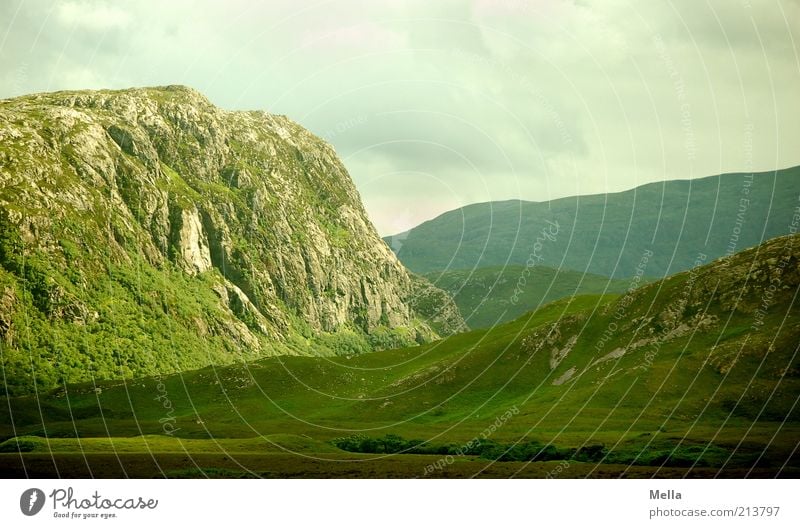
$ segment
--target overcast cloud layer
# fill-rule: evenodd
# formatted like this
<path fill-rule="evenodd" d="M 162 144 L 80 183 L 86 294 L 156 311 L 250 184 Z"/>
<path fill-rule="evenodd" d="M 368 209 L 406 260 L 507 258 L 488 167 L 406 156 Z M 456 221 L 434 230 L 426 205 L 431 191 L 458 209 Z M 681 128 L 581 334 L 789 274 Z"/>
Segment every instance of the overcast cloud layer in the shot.
<path fill-rule="evenodd" d="M 380 233 L 396 233 L 449 209 L 474 202 L 515 198 L 539 201 L 570 195 L 622 190 L 650 181 L 695 177 L 731 171 L 766 170 L 800 164 L 800 3 L 796 0 L 685 0 L 660 2 L 523 0 L 264 2 L 128 1 L 124 2 L 12 0 L 0 3 L 0 98 L 41 91 L 175 84 L 192 86 L 226 109 L 261 109 L 287 115 L 330 141 L 344 160 Z"/>

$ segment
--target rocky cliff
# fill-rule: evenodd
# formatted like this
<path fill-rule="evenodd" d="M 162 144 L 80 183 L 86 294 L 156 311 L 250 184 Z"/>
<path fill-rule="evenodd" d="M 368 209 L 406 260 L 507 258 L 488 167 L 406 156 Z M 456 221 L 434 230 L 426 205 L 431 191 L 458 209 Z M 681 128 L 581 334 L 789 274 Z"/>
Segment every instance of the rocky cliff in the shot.
<path fill-rule="evenodd" d="M 368 219 L 355 188 L 332 148 L 287 118 L 262 112 L 227 112 L 216 107 L 196 91 L 178 86 L 127 90 L 41 94 L 0 101 L 0 339 L 6 384 L 13 391 L 93 378 L 155 374 L 282 353 L 321 354 L 349 353 L 426 341 L 463 329 L 463 321 L 447 295 L 407 272 L 377 235 Z"/>

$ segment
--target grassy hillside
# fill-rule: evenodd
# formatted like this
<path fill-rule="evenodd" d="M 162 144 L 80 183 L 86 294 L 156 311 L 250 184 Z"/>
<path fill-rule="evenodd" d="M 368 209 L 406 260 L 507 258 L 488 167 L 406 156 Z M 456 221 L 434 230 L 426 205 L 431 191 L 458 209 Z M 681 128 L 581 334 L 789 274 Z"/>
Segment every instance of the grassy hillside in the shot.
<path fill-rule="evenodd" d="M 185 476 L 223 475 L 454 476 L 490 475 L 557 476 L 641 475 L 768 476 L 797 474 L 800 415 L 797 404 L 800 391 L 800 236 L 779 238 L 752 250 L 644 286 L 619 297 L 581 296 L 554 302 L 513 321 L 485 330 L 476 330 L 417 347 L 338 358 L 276 357 L 239 365 L 190 371 L 167 377 L 73 385 L 35 397 L 12 398 L 0 405 L 0 452 L 0 464 L 10 476 L 24 473 L 26 460 L 37 475 L 50 473 L 60 462 L 70 475 L 98 467 L 107 474 L 109 462 L 131 472 L 163 471 L 154 461 L 162 459 L 171 473 L 184 460 Z M 108 461 L 109 444 L 91 438 L 127 438 L 159 434 L 121 443 L 121 450 L 144 441 L 143 455 Z M 225 450 L 227 439 L 247 439 L 246 445 Z"/>
<path fill-rule="evenodd" d="M 469 270 L 453 270 L 429 273 L 425 276 L 435 285 L 449 293 L 453 298 L 470 328 L 485 328 L 515 319 L 552 301 L 576 295 L 621 293 L 631 287 L 631 281 L 610 279 L 606 277 L 563 269 L 559 270 L 547 267 L 496 266 Z"/>
<path fill-rule="evenodd" d="M 633 276 L 644 254 L 652 252 L 645 273 L 653 277 L 662 277 L 691 268 L 698 252 L 704 252 L 710 260 L 751 247 L 771 238 L 789 233 L 788 228 L 795 210 L 800 204 L 800 166 L 777 171 L 752 174 L 728 174 L 684 181 L 678 180 L 647 184 L 628 191 L 610 194 L 572 197 L 543 202 L 509 201 L 474 204 L 441 215 L 410 230 L 384 239 L 408 268 L 418 273 L 508 265 L 524 265 L 528 262 L 617 278 Z"/>

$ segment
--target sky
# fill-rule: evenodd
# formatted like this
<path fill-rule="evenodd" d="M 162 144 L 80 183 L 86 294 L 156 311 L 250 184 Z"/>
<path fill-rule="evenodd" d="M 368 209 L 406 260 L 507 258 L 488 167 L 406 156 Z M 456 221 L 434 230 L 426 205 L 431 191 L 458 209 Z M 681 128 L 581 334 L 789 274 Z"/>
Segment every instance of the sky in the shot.
<path fill-rule="evenodd" d="M 195 1 L 5 0 L 0 3 L 0 99 L 42 91 L 184 84 L 203 92 L 212 102 L 225 109 L 259 109 L 286 115 L 333 144 L 348 169 L 380 234 L 396 234 L 446 211 L 471 203 L 511 199 L 542 201 L 572 195 L 620 191 L 653 181 L 693 178 L 726 172 L 770 170 L 800 164 L 800 0 L 673 0 L 640 2 L 613 0 L 471 0 L 297 1 Z"/>

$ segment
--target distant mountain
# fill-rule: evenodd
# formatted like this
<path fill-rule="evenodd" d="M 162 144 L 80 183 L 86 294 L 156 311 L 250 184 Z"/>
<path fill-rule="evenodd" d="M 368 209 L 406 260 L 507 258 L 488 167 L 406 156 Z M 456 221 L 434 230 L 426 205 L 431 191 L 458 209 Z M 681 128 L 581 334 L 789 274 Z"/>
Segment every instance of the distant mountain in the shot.
<path fill-rule="evenodd" d="M 504 267 L 496 266 L 466 270 L 455 270 L 429 273 L 425 276 L 436 286 L 448 292 L 453 298 L 470 328 L 485 328 L 515 319 L 524 314 L 552 301 L 577 295 L 621 293 L 642 283 L 631 284 L 631 280 L 610 279 L 606 277 L 563 269 L 559 270 L 543 266 L 534 267 L 527 270 L 524 266 L 512 265 Z"/>
<path fill-rule="evenodd" d="M 112 91 L 87 91 L 41 94 L 0 101 L 0 347 L 5 388 L 13 393 L 76 381 L 160 374 L 281 354 L 344 354 L 429 341 L 464 327 L 457 310 L 446 294 L 408 272 L 378 237 L 365 212 L 356 189 L 332 147 L 285 117 L 259 112 L 227 112 L 217 108 L 198 92 L 179 86 Z"/>
<path fill-rule="evenodd" d="M 384 239 L 406 266 L 417 273 L 507 265 L 549 266 L 619 278 L 643 273 L 652 277 L 662 277 L 690 268 L 700 251 L 710 260 L 751 247 L 771 238 L 789 233 L 789 225 L 800 204 L 800 166 L 787 169 L 753 174 L 735 173 L 697 179 L 652 183 L 619 193 L 572 197 L 543 202 L 507 201 L 475 204 L 445 213 L 408 231 Z"/>

